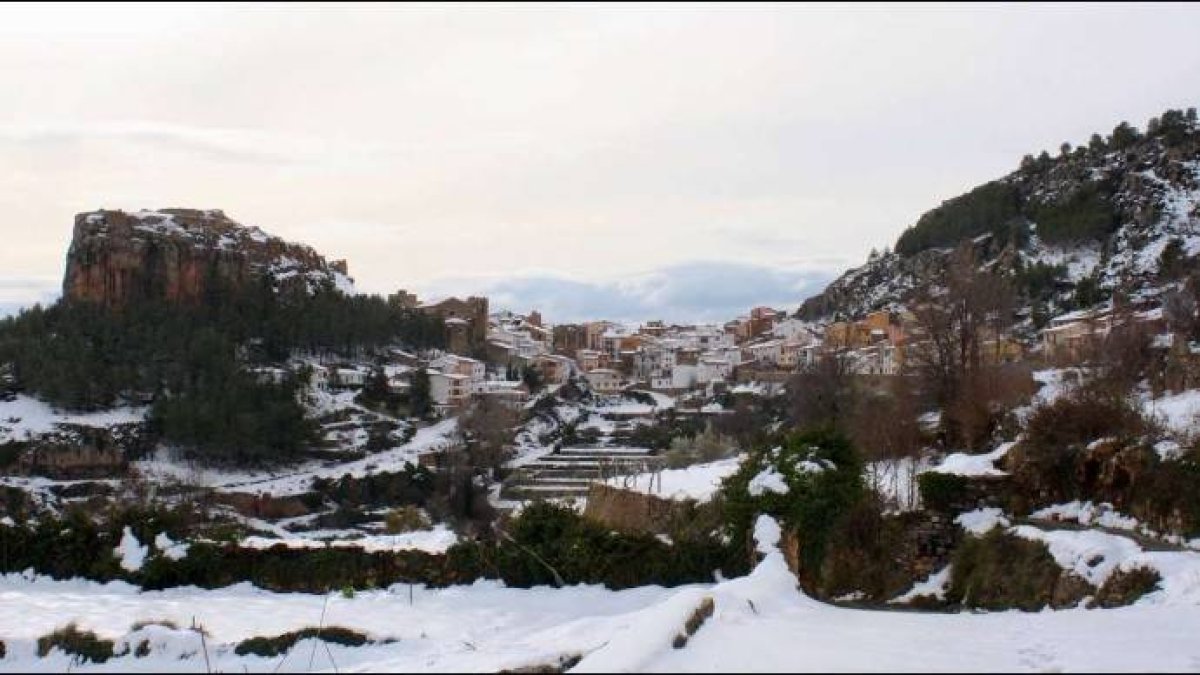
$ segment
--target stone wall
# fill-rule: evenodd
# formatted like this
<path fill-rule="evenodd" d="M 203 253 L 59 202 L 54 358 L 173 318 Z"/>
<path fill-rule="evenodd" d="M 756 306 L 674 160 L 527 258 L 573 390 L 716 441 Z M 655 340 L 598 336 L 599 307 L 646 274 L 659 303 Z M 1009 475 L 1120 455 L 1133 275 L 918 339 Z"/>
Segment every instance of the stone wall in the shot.
<path fill-rule="evenodd" d="M 667 534 L 684 504 L 654 496 L 597 483 L 593 483 L 589 490 L 584 517 L 620 531 L 658 534 Z"/>

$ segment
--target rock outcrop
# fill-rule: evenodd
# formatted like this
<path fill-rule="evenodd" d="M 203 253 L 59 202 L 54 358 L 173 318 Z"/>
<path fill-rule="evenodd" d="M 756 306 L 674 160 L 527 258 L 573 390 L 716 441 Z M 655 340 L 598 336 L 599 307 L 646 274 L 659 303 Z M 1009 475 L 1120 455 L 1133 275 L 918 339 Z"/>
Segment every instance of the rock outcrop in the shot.
<path fill-rule="evenodd" d="M 77 215 L 63 283 L 63 298 L 70 302 L 93 302 L 112 308 L 153 300 L 185 304 L 198 302 L 217 286 L 233 292 L 268 278 L 275 292 L 316 292 L 322 289 L 353 293 L 345 261 L 328 262 L 310 247 L 269 236 L 258 228 L 240 225 L 218 210 L 164 209 L 155 211 L 124 212 L 104 210 Z"/>

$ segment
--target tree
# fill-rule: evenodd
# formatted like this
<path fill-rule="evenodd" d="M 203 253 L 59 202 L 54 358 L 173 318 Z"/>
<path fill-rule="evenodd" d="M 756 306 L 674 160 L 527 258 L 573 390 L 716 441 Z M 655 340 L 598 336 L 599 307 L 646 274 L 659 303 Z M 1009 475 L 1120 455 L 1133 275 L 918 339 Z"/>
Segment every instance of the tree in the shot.
<path fill-rule="evenodd" d="M 854 404 L 855 392 L 850 360 L 844 349 L 825 354 L 790 378 L 786 389 L 788 397 L 789 415 L 793 424 L 800 429 L 826 428 L 843 430 L 847 427 Z"/>
<path fill-rule="evenodd" d="M 1123 121 L 1115 127 L 1109 139 L 1109 146 L 1116 150 L 1124 150 L 1136 142 L 1140 138 L 1140 134 L 1138 130 L 1127 122 Z"/>
<path fill-rule="evenodd" d="M 425 368 L 417 368 L 412 375 L 409 395 L 410 401 L 410 415 L 419 418 L 427 418 L 432 411 L 432 401 L 430 391 L 430 376 Z"/>
<path fill-rule="evenodd" d="M 975 447 L 984 441 L 997 421 L 989 395 L 996 372 L 992 366 L 998 363 L 1005 331 L 1011 325 L 1015 298 L 1010 280 L 988 269 L 978 269 L 973 250 L 968 242 L 955 250 L 943 271 L 923 285 L 914 303 L 913 312 L 924 339 L 911 350 L 911 360 L 933 398 L 942 408 L 942 430 L 949 442 Z"/>
<path fill-rule="evenodd" d="M 483 397 L 473 403 L 459 419 L 459 430 L 466 446 L 470 465 L 495 472 L 508 459 L 507 450 L 515 429 L 519 422 L 519 416 L 514 410 L 494 397 Z"/>
<path fill-rule="evenodd" d="M 531 394 L 540 390 L 544 384 L 541 372 L 535 366 L 531 364 L 524 367 L 522 374 L 522 380 L 528 388 Z"/>
<path fill-rule="evenodd" d="M 365 402 L 372 405 L 377 405 L 382 403 L 386 403 L 389 398 L 390 390 L 388 383 L 388 379 L 382 367 L 376 365 L 365 380 L 362 396 Z"/>

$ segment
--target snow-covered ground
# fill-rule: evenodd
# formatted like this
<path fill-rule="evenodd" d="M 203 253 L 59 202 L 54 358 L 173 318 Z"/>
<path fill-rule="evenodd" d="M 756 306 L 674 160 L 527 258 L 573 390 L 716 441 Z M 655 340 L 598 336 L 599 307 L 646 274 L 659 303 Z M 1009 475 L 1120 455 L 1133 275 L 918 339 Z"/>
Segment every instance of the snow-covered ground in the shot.
<path fill-rule="evenodd" d="M 24 439 L 53 431 L 61 424 L 72 424 L 91 427 L 104 427 L 118 424 L 144 421 L 147 407 L 122 407 L 91 413 L 72 413 L 55 410 L 52 406 L 37 399 L 24 395 L 17 395 L 12 401 L 0 401 L 0 443 Z"/>
<path fill-rule="evenodd" d="M 123 583 L 102 584 L 10 575 L 0 577 L 0 635 L 9 649 L 0 669 L 46 671 L 78 670 L 261 671 L 487 671 L 556 662 L 565 655 L 584 656 L 572 672 L 919 671 L 1188 671 L 1200 668 L 1200 644 L 1194 630 L 1200 623 L 1200 578 L 1169 572 L 1162 589 L 1123 609 L 943 614 L 860 610 L 829 606 L 801 594 L 777 547 L 779 530 L 772 520 L 761 517 L 755 529 L 763 559 L 750 575 L 718 583 L 667 589 L 653 586 L 614 592 L 595 586 L 517 590 L 492 582 L 435 590 L 403 585 L 348 596 L 270 593 L 244 584 L 216 590 L 188 588 L 143 592 Z M 42 660 L 34 655 L 36 638 L 70 622 L 130 645 L 150 639 L 151 654 L 144 658 L 125 656 L 102 665 L 73 664 L 59 651 Z M 232 646 L 251 636 L 271 636 L 319 623 L 324 611 L 324 623 L 363 631 L 378 643 L 354 648 L 303 641 L 281 657 L 236 656 Z M 680 648 L 671 646 L 687 619 L 711 598 L 714 612 Z M 171 620 L 183 630 L 151 626 L 131 634 L 132 623 L 147 620 Z M 194 620 L 209 632 L 205 643 L 187 628 Z M 942 583 L 938 573 L 924 584 L 933 593 Z M 1130 553 L 1167 559 L 1186 554 Z"/>
<path fill-rule="evenodd" d="M 1155 399 L 1145 396 L 1142 401 L 1143 410 L 1146 415 L 1161 422 L 1168 432 L 1179 435 L 1185 438 L 1190 438 L 1200 432 L 1200 390 L 1188 390 L 1175 394 L 1168 395 Z"/>
<path fill-rule="evenodd" d="M 161 480 L 171 478 L 194 485 L 232 492 L 262 493 L 277 496 L 300 494 L 310 490 L 314 478 L 336 479 L 348 474 L 353 477 L 360 477 L 377 473 L 401 471 L 407 463 L 417 463 L 418 456 L 450 447 L 457 429 L 457 419 L 451 418 L 418 430 L 412 440 L 405 444 L 355 461 L 339 463 L 313 462 L 277 473 L 263 471 L 227 472 L 199 468 L 175 461 L 162 453 L 152 459 L 135 462 L 134 467 L 145 476 Z"/>
<path fill-rule="evenodd" d="M 432 528 L 392 535 L 384 534 L 375 534 L 352 537 L 322 537 L 320 532 L 290 533 L 284 532 L 274 537 L 254 536 L 246 537 L 239 541 L 238 545 L 246 548 L 265 549 L 280 545 L 290 548 L 317 549 L 330 547 L 337 548 L 360 548 L 369 553 L 376 552 L 390 552 L 402 550 L 418 550 L 435 554 L 443 554 L 458 541 L 458 536 L 444 524 L 439 524 Z"/>
<path fill-rule="evenodd" d="M 671 499 L 694 499 L 701 502 L 710 500 L 720 488 L 721 481 L 736 472 L 744 456 L 739 456 L 708 463 L 698 464 L 679 469 L 669 469 L 656 473 L 645 473 L 609 479 L 608 484 L 627 489 Z"/>
<path fill-rule="evenodd" d="M 980 454 L 954 453 L 949 455 L 938 465 L 929 470 L 935 472 L 967 476 L 994 476 L 1005 475 L 1005 473 L 995 467 L 995 462 L 1004 457 L 1016 442 L 1007 442 L 1000 445 L 992 452 Z"/>

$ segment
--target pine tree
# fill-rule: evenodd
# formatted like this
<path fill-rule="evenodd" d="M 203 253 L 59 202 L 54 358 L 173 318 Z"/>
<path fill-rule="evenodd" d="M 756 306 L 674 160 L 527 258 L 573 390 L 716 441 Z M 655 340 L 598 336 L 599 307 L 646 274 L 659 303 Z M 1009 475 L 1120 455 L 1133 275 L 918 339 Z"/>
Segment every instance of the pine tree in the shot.
<path fill-rule="evenodd" d="M 410 414 L 415 417 L 424 418 L 428 416 L 432 410 L 432 402 L 430 392 L 430 379 L 427 371 L 423 368 L 419 368 L 414 371 L 411 380 L 410 395 Z"/>

